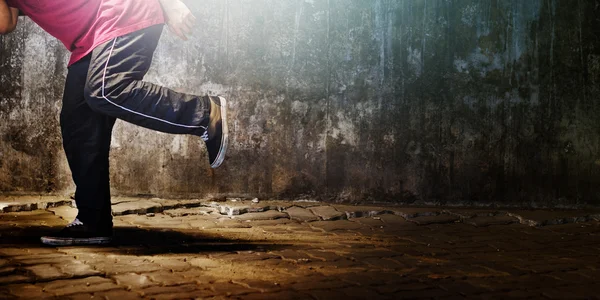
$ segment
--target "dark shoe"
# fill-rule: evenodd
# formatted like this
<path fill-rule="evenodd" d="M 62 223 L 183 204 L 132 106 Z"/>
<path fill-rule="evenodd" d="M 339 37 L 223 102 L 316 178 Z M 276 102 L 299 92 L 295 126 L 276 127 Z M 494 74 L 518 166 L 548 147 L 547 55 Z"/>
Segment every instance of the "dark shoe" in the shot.
<path fill-rule="evenodd" d="M 227 103 L 225 98 L 221 97 L 214 97 L 210 96 L 211 105 L 210 112 L 209 122 L 206 133 L 201 137 L 205 141 L 209 157 L 211 168 L 217 168 L 223 163 L 228 145 L 227 109 Z"/>
<path fill-rule="evenodd" d="M 44 244 L 54 246 L 90 245 L 102 245 L 110 243 L 112 240 L 112 228 L 108 228 L 103 230 L 92 230 L 86 225 L 77 219 L 76 219 L 55 235 L 41 237 L 41 242 Z"/>

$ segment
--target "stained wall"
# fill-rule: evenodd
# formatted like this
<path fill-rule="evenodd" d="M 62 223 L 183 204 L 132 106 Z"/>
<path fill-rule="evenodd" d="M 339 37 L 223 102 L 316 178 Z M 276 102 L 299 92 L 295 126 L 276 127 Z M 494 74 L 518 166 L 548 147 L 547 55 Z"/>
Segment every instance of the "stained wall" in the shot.
<path fill-rule="evenodd" d="M 347 202 L 360 201 L 481 205 L 579 206 L 600 204 L 600 17 L 600 2 L 580 0 L 287 0 L 205 0 L 187 2 L 198 18 L 198 26 L 190 42 L 180 42 L 166 29 L 147 80 L 189 93 L 225 95 L 230 101 L 232 139 L 228 159 L 222 169 L 209 170 L 205 150 L 198 138 L 157 133 L 122 122 L 116 123 L 111 156 L 113 194 L 194 197 L 213 195 L 242 195 L 269 198 L 305 198 Z M 58 117 L 68 55 L 61 45 L 27 20 L 22 20 L 19 30 L 0 39 L 0 193 L 69 193 L 73 188 L 61 145 Z"/>

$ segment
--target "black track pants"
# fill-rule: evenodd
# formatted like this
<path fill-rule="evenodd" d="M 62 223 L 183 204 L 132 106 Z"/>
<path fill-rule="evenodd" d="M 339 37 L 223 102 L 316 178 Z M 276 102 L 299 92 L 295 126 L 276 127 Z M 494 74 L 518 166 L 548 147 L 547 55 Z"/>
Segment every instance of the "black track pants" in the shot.
<path fill-rule="evenodd" d="M 112 226 L 110 202 L 109 169 L 109 154 L 112 129 L 116 118 L 147 128 L 168 133 L 202 135 L 208 121 L 209 107 L 208 100 L 202 97 L 178 93 L 166 88 L 142 81 L 150 66 L 163 26 L 157 25 L 109 41 L 95 48 L 91 54 L 69 67 L 66 83 L 60 120 L 64 147 L 76 187 L 75 199 L 79 211 L 78 219 L 90 226 Z"/>

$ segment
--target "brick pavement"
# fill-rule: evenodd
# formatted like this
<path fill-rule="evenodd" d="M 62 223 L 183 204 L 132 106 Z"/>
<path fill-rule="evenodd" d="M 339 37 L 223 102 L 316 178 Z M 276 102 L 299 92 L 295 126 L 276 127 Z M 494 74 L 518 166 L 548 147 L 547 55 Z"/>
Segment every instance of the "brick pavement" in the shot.
<path fill-rule="evenodd" d="M 597 211 L 518 211 L 330 205 L 312 202 L 261 201 L 257 203 L 242 200 L 219 202 L 196 200 L 182 201 L 126 198 L 114 200 L 116 244 L 105 247 L 75 247 L 53 248 L 40 245 L 38 236 L 61 228 L 73 218 L 76 209 L 66 206 L 69 202 L 57 198 L 5 199 L 0 204 L 4 212 L 0 214 L 0 299 L 322 299 L 450 299 L 461 298 L 502 299 L 510 298 L 597 299 L 596 278 L 600 277 L 600 224 Z"/>

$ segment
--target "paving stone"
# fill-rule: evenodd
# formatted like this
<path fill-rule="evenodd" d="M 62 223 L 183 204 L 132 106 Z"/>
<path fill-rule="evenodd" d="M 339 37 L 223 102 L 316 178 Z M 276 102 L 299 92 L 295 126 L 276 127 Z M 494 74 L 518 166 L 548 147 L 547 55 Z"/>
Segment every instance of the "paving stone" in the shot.
<path fill-rule="evenodd" d="M 0 196 L 0 212 L 8 213 L 11 212 L 19 212 L 39 210 L 43 210 L 49 208 L 61 206 L 68 206 L 72 204 L 72 200 L 60 197 L 48 196 L 43 197 L 39 196 Z"/>
<path fill-rule="evenodd" d="M 69 223 L 65 221 L 56 216 L 51 212 L 44 210 L 35 210 L 31 211 L 8 213 L 0 213 L 0 222 L 12 230 L 26 229 L 29 227 L 45 227 L 56 226 L 61 227 Z"/>
<path fill-rule="evenodd" d="M 367 287 L 350 286 L 352 287 L 347 287 L 339 289 L 336 289 L 346 295 L 347 296 L 343 298 L 345 299 L 363 299 L 380 298 L 384 298 L 382 297 L 377 297 L 377 294 L 378 295 L 376 291 Z"/>
<path fill-rule="evenodd" d="M 404 291 L 413 291 L 418 292 L 434 288 L 432 287 L 434 286 L 420 282 L 413 279 L 406 279 L 399 281 L 402 283 L 398 283 L 395 281 L 388 281 L 383 285 L 375 287 L 376 291 L 381 294 L 386 295 L 393 294 L 397 292 Z M 398 273 L 396 280 L 402 279 L 401 275 Z"/>
<path fill-rule="evenodd" d="M 246 299 L 246 295 L 257 292 L 256 290 L 237 284 L 230 282 L 224 282 L 221 281 L 217 282 L 210 283 L 210 287 L 214 292 L 216 294 L 232 296 L 244 295 L 243 299 Z"/>
<path fill-rule="evenodd" d="M 314 234 L 323 234 L 322 230 L 318 229 L 315 229 L 309 226 L 308 223 L 290 223 L 285 226 L 285 227 L 289 232 L 290 233 L 307 236 L 308 235 L 312 236 Z"/>
<path fill-rule="evenodd" d="M 203 215 L 209 215 L 212 213 L 217 213 L 217 212 L 214 208 L 204 207 L 199 207 L 195 208 L 182 208 L 169 210 L 165 210 L 164 213 L 165 214 L 171 217 L 182 217 L 186 216 Z"/>
<path fill-rule="evenodd" d="M 324 261 L 316 259 L 310 262 L 303 264 L 299 264 L 300 267 L 307 268 L 311 271 L 320 273 L 320 274 L 329 276 L 332 275 L 337 274 L 342 270 L 347 270 L 360 271 L 370 267 L 369 265 L 361 261 L 353 260 L 349 258 L 343 257 L 336 260 L 332 260 Z"/>
<path fill-rule="evenodd" d="M 409 221 L 415 223 L 419 225 L 442 224 L 445 224 L 454 223 L 460 220 L 460 217 L 451 215 L 441 214 L 442 215 L 432 216 L 423 216 L 410 218 Z"/>
<path fill-rule="evenodd" d="M 505 225 L 520 222 L 517 218 L 506 215 L 501 216 L 480 216 L 465 220 L 462 222 L 478 227 L 485 227 L 495 225 Z"/>
<path fill-rule="evenodd" d="M 551 299 L 598 299 L 598 291 L 597 287 L 593 287 L 585 289 L 579 286 L 577 287 L 561 287 L 555 288 L 549 287 L 542 290 L 537 290 L 536 292 L 541 294 L 543 297 Z"/>
<path fill-rule="evenodd" d="M 146 275 L 133 273 L 129 273 L 127 274 L 114 275 L 112 276 L 118 285 L 119 285 L 129 289 L 139 289 L 151 286 L 156 285 L 156 283 L 151 281 Z"/>
<path fill-rule="evenodd" d="M 29 282 L 33 280 L 29 277 L 22 275 L 15 274 L 13 275 L 9 275 L 1 276 L 0 279 L 0 284 L 4 285 L 5 284 L 11 284 L 18 283 Z"/>
<path fill-rule="evenodd" d="M 211 209 L 207 206 L 209 206 L 210 201 L 199 199 L 186 199 L 176 200 L 168 199 L 152 198 L 150 200 L 159 204 L 162 206 L 163 210 L 171 210 L 185 208 L 192 210 L 201 209 L 201 210 L 206 209 Z"/>
<path fill-rule="evenodd" d="M 255 300 L 272 299 L 280 299 L 301 300 L 305 299 L 310 300 L 315 300 L 311 296 L 305 293 L 292 291 L 280 291 L 282 292 L 268 293 L 256 293 L 252 294 L 244 295 L 243 299 L 248 300 L 252 300 L 257 299 Z"/>
<path fill-rule="evenodd" d="M 311 212 L 321 218 L 321 220 L 327 221 L 344 219 L 346 218 L 346 214 L 342 212 L 336 210 L 334 207 L 330 206 L 319 206 L 315 207 L 312 207 L 308 208 Z"/>
<path fill-rule="evenodd" d="M 389 249 L 383 248 L 378 248 L 374 249 L 357 249 L 347 254 L 349 256 L 355 259 L 360 260 L 368 258 L 390 258 L 402 256 L 404 255 L 404 253 L 395 251 Z"/>
<path fill-rule="evenodd" d="M 376 247 L 375 245 L 371 244 L 367 244 L 362 241 L 358 240 L 359 241 L 345 241 L 339 242 L 339 245 L 347 248 L 356 249 L 372 249 Z"/>
<path fill-rule="evenodd" d="M 506 293 L 507 291 L 523 289 L 528 289 L 525 282 L 520 282 L 514 278 L 510 280 L 505 278 L 469 278 L 465 280 L 465 281 L 474 286 L 489 290 L 491 294 L 492 293 Z M 537 288 L 537 284 L 530 287 L 533 289 Z M 489 293 L 481 294 L 482 297 Z M 522 278 L 521 276 L 517 278 Z"/>
<path fill-rule="evenodd" d="M 222 215 L 236 216 L 248 213 L 264 212 L 272 209 L 271 204 L 265 203 L 254 203 L 250 201 L 241 201 L 233 202 L 229 201 L 222 203 L 214 203 L 212 206 L 217 208 Z M 277 210 L 277 208 L 274 209 Z"/>
<path fill-rule="evenodd" d="M 450 292 L 461 295 L 465 297 L 471 297 L 489 292 L 489 290 L 481 287 L 472 285 L 465 281 L 461 280 L 448 280 L 437 283 L 438 287 Z"/>
<path fill-rule="evenodd" d="M 53 294 L 59 297 L 72 294 L 83 293 L 88 293 L 108 291 L 112 289 L 118 289 L 118 286 L 109 279 L 98 277 L 87 277 L 89 278 L 77 279 L 61 280 L 53 281 L 48 283 L 40 284 L 42 287 L 44 292 Z"/>
<path fill-rule="evenodd" d="M 252 221 L 273 220 L 285 218 L 289 218 L 289 216 L 285 213 L 280 212 L 272 210 L 267 211 L 255 213 L 245 213 L 245 214 L 233 217 L 234 218 L 241 221 Z"/>
<path fill-rule="evenodd" d="M 182 271 L 190 269 L 192 266 L 187 262 L 187 258 L 164 257 L 151 257 L 150 262 L 157 264 L 163 268 L 164 269 L 172 271 Z"/>
<path fill-rule="evenodd" d="M 233 263 L 240 262 L 248 262 L 261 261 L 271 259 L 280 259 L 279 256 L 267 253 L 250 251 L 243 251 L 235 253 L 227 254 L 219 256 L 219 260 L 225 260 Z"/>
<path fill-rule="evenodd" d="M 297 200 L 291 201 L 291 205 L 281 205 L 281 207 L 287 208 L 293 206 L 297 206 L 299 207 L 306 208 L 318 206 L 322 206 L 323 204 L 323 202 L 318 201 L 314 200 L 300 199 L 301 200 Z M 281 202 L 289 203 L 289 201 L 283 201 Z"/>
<path fill-rule="evenodd" d="M 429 289 L 417 291 L 407 291 L 403 290 L 395 292 L 392 296 L 398 299 L 436 299 L 442 297 L 455 296 L 455 294 L 438 288 L 432 288 L 434 289 Z"/>
<path fill-rule="evenodd" d="M 375 269 L 390 271 L 398 269 L 399 270 L 409 269 L 409 265 L 407 264 L 401 264 L 400 262 L 393 260 L 387 259 L 375 258 L 371 257 L 373 258 L 367 258 L 359 260 L 357 261 L 362 264 L 366 264 L 373 268 L 377 268 Z"/>
<path fill-rule="evenodd" d="M 294 206 L 289 208 L 284 211 L 289 215 L 292 220 L 296 220 L 302 222 L 306 222 L 317 221 L 321 219 L 309 210 L 305 208 Z"/>
<path fill-rule="evenodd" d="M 147 273 L 143 274 L 149 278 L 154 282 L 160 284 L 163 286 L 173 286 L 178 285 L 195 283 L 197 279 L 190 278 L 176 272 L 166 271 L 157 271 L 159 272 Z"/>
<path fill-rule="evenodd" d="M 301 252 L 305 253 L 315 260 L 328 261 L 332 262 L 340 260 L 345 258 L 340 255 L 336 254 L 336 253 L 331 251 L 317 250 L 304 250 Z"/>
<path fill-rule="evenodd" d="M 444 208 L 437 208 L 433 207 L 429 208 L 428 207 L 424 208 L 416 207 L 392 207 L 388 209 L 395 214 L 400 216 L 406 219 L 416 218 L 417 217 L 421 217 L 436 216 L 441 214 Z"/>
<path fill-rule="evenodd" d="M 194 258 L 188 261 L 193 266 L 198 267 L 205 270 L 207 269 L 214 268 L 218 268 L 220 265 L 218 261 L 214 259 L 206 258 Z"/>
<path fill-rule="evenodd" d="M 548 264 L 547 261 L 540 261 L 538 262 L 533 262 L 530 264 L 526 264 L 522 263 L 513 265 L 514 267 L 522 270 L 529 271 L 535 273 L 541 273 L 562 272 L 575 271 L 579 269 L 577 266 L 571 263 L 558 263 Z"/>
<path fill-rule="evenodd" d="M 111 290 L 111 291 L 91 293 L 86 293 L 70 295 L 64 298 L 66 299 L 75 300 L 103 299 L 112 300 L 112 299 L 119 300 L 129 300 L 144 299 L 140 295 L 132 291 L 124 290 Z"/>
<path fill-rule="evenodd" d="M 15 267 L 5 266 L 4 267 L 0 267 L 0 276 L 4 276 L 13 274 L 16 270 L 16 268 Z"/>
<path fill-rule="evenodd" d="M 353 286 L 352 284 L 344 281 L 327 279 L 326 277 L 310 277 L 311 280 L 299 282 L 290 285 L 290 289 L 291 288 L 298 291 L 317 289 L 316 290 L 328 289 L 332 290 L 337 289 Z"/>
<path fill-rule="evenodd" d="M 347 295 L 342 292 L 338 290 L 320 289 L 317 289 L 313 290 L 309 290 L 304 292 L 310 295 L 315 299 L 320 300 L 341 299 L 347 299 L 348 297 Z M 374 298 L 372 295 L 370 298 Z"/>
<path fill-rule="evenodd" d="M 310 256 L 306 253 L 299 251 L 288 249 L 283 249 L 285 250 L 269 252 L 272 254 L 281 257 L 282 259 L 291 261 L 295 263 L 305 263 L 309 262 L 314 258 Z"/>
<path fill-rule="evenodd" d="M 555 211 L 541 210 L 507 210 L 508 215 L 518 218 L 522 224 L 533 226 L 540 226 L 564 224 L 570 223 L 585 222 L 592 220 L 594 216 L 600 213 L 600 210 L 559 210 Z"/>
<path fill-rule="evenodd" d="M 159 300 L 166 299 L 193 299 L 210 297 L 216 295 L 214 291 L 208 289 L 204 289 L 194 284 L 188 284 L 184 285 L 174 286 L 169 287 L 159 286 L 151 287 L 141 290 L 142 295 L 147 298 L 155 299 Z"/>
<path fill-rule="evenodd" d="M 235 219 L 224 218 L 222 219 L 218 219 L 216 223 L 216 227 L 214 228 L 233 229 L 253 228 L 252 227 L 252 225 L 248 222 L 242 222 L 241 220 Z"/>
<path fill-rule="evenodd" d="M 310 226 L 314 228 L 318 228 L 323 230 L 327 232 L 357 230 L 363 228 L 367 228 L 366 226 L 359 223 L 348 221 L 350 220 L 337 220 L 335 221 L 319 221 L 310 223 Z"/>
<path fill-rule="evenodd" d="M 163 268 L 160 265 L 152 263 L 147 260 L 139 259 L 131 257 L 133 258 L 124 258 L 116 260 L 114 259 L 107 259 L 103 261 L 98 261 L 94 263 L 95 269 L 105 274 L 119 274 L 135 272 L 151 272 L 159 270 Z"/>
<path fill-rule="evenodd" d="M 228 296 L 222 295 L 216 295 L 218 296 L 214 296 L 205 298 L 205 299 L 210 300 L 229 300 L 233 298 Z M 238 297 L 237 299 L 243 299 Z M 233 299 L 235 299 L 234 297 Z"/>
<path fill-rule="evenodd" d="M 318 206 L 319 204 L 315 202 L 280 201 L 272 200 L 265 201 L 261 201 L 257 203 L 250 201 L 245 200 L 241 201 L 212 202 L 210 206 L 219 209 L 220 213 L 222 214 L 231 216 L 244 214 L 247 213 L 269 211 L 267 210 L 283 211 L 293 206 L 301 207 L 306 208 L 304 207 Z"/>
<path fill-rule="evenodd" d="M 121 203 L 130 202 L 135 202 L 141 200 L 149 200 L 146 198 L 133 197 L 119 196 L 112 196 L 111 199 L 111 205 L 113 206 Z"/>
<path fill-rule="evenodd" d="M 209 269 L 193 268 L 185 271 L 178 272 L 177 271 L 178 275 L 185 277 L 183 278 L 194 280 L 195 283 L 199 285 L 210 285 L 210 283 L 217 281 L 219 278 L 216 277 L 209 274 L 209 273 L 211 273 L 206 271 L 211 269 Z"/>
<path fill-rule="evenodd" d="M 45 253 L 43 254 L 37 254 L 14 256 L 12 259 L 20 264 L 25 265 L 53 264 L 62 264 L 73 263 L 78 261 L 71 256 L 66 255 L 63 253 Z"/>
<path fill-rule="evenodd" d="M 369 269 L 369 271 L 356 270 L 342 274 L 336 275 L 335 277 L 356 286 L 373 287 L 380 286 L 385 284 L 385 280 L 377 276 L 373 276 L 373 273 L 377 273 L 378 275 L 384 273 L 380 270 L 376 270 Z M 398 277 L 398 274 L 394 273 L 394 276 Z"/>
<path fill-rule="evenodd" d="M 258 290 L 262 293 L 271 293 L 279 291 L 282 289 L 279 283 L 271 281 L 260 280 L 244 279 L 245 280 L 237 281 L 232 281 L 232 283 L 246 287 L 250 289 Z"/>
<path fill-rule="evenodd" d="M 538 299 L 545 298 L 542 291 L 540 290 L 514 290 L 510 291 L 506 291 L 500 296 L 504 297 L 501 299 Z M 479 296 L 487 298 L 486 294 L 482 294 Z M 560 298 L 563 299 L 567 299 L 565 298 Z M 499 296 L 501 295 L 496 295 Z"/>
<path fill-rule="evenodd" d="M 78 212 L 79 211 L 75 208 L 70 206 L 58 206 L 60 207 L 49 208 L 48 211 L 50 211 L 56 215 L 57 216 L 69 222 L 73 221 L 77 216 Z"/>
<path fill-rule="evenodd" d="M 412 226 L 416 228 L 413 223 L 408 222 L 404 217 L 397 215 L 382 215 L 378 216 L 384 224 L 385 227 L 399 228 L 401 226 Z"/>
<path fill-rule="evenodd" d="M 384 207 L 369 206 L 355 205 L 356 206 L 348 205 L 340 205 L 332 204 L 331 206 L 341 212 L 345 213 L 348 219 L 368 217 L 372 217 L 387 213 L 392 214 L 394 212 Z"/>
<path fill-rule="evenodd" d="M 89 265 L 83 263 L 79 261 L 74 262 L 65 264 L 60 264 L 56 265 L 60 271 L 68 276 L 73 277 L 89 277 L 97 275 L 101 275 L 99 271 L 95 270 Z"/>
<path fill-rule="evenodd" d="M 19 299 L 16 296 L 12 295 L 6 290 L 4 290 L 0 289 L 0 299 L 7 300 Z"/>
<path fill-rule="evenodd" d="M 382 220 L 381 217 L 375 216 L 377 217 L 366 217 L 354 218 L 350 221 L 354 222 L 368 226 L 375 229 L 383 229 L 385 224 Z"/>
<path fill-rule="evenodd" d="M 538 235 L 547 234 L 557 234 L 561 235 L 570 234 L 589 234 L 593 236 L 597 236 L 597 231 L 598 233 L 600 226 L 597 224 L 600 224 L 599 222 L 588 222 L 586 223 L 572 223 L 553 225 L 548 225 L 541 227 L 535 228 L 541 231 Z"/>
<path fill-rule="evenodd" d="M 577 271 L 567 271 L 565 272 L 561 271 L 559 272 L 554 272 L 543 275 L 546 276 L 563 281 L 574 284 L 577 284 L 588 281 L 591 277 L 585 276 Z"/>
<path fill-rule="evenodd" d="M 64 278 L 68 276 L 62 272 L 56 267 L 52 265 L 46 264 L 37 265 L 26 267 L 25 270 L 29 271 L 38 280 L 47 281 L 55 279 Z"/>
<path fill-rule="evenodd" d="M 442 213 L 457 215 L 462 219 L 468 219 L 478 217 L 489 217 L 502 216 L 506 216 L 506 213 L 497 210 L 481 209 L 454 208 L 443 210 L 442 209 Z"/>
<path fill-rule="evenodd" d="M 51 294 L 45 293 L 41 287 L 37 285 L 29 284 L 13 284 L 4 287 L 10 294 L 15 296 L 19 299 L 48 299 L 54 296 Z"/>
<path fill-rule="evenodd" d="M 528 273 L 528 271 L 523 270 L 516 268 L 511 265 L 517 261 L 513 259 L 513 261 L 509 262 L 499 263 L 495 263 L 490 261 L 478 262 L 476 264 L 477 266 L 481 266 L 493 272 L 491 273 L 504 274 L 510 276 L 519 276 L 524 275 Z M 467 261 L 472 261 L 475 265 L 475 262 L 472 258 L 468 258 Z"/>
<path fill-rule="evenodd" d="M 157 229 L 163 231 L 174 229 L 181 229 L 185 230 L 191 228 L 190 224 L 178 218 L 173 218 L 169 216 L 162 214 L 153 214 L 145 216 L 147 219 L 141 223 L 135 224 L 146 229 Z"/>
<path fill-rule="evenodd" d="M 59 253 L 63 255 L 67 258 L 71 259 L 71 262 L 75 261 L 79 261 L 85 263 L 85 260 L 104 260 L 109 256 L 113 257 L 113 253 L 119 253 L 123 246 L 115 247 L 104 246 L 106 247 L 83 246 L 65 247 L 56 248 L 61 250 Z"/>
<path fill-rule="evenodd" d="M 114 216 L 118 216 L 130 214 L 140 214 L 155 213 L 162 212 L 163 208 L 161 204 L 154 201 L 148 200 L 136 200 L 138 201 L 127 202 L 123 202 L 112 206 L 112 212 Z"/>
<path fill-rule="evenodd" d="M 286 217 L 287 218 L 283 218 L 272 220 L 264 220 L 252 221 L 252 226 L 255 227 L 261 227 L 261 229 L 272 232 L 278 232 L 287 231 L 287 229 L 284 225 L 295 223 L 299 222 L 298 221 L 289 219 Z"/>
<path fill-rule="evenodd" d="M 217 225 L 216 220 L 214 217 L 206 216 L 194 216 L 190 217 L 186 217 L 183 219 L 188 225 L 189 223 L 190 228 L 206 229 L 210 229 L 218 227 L 218 223 Z"/>

